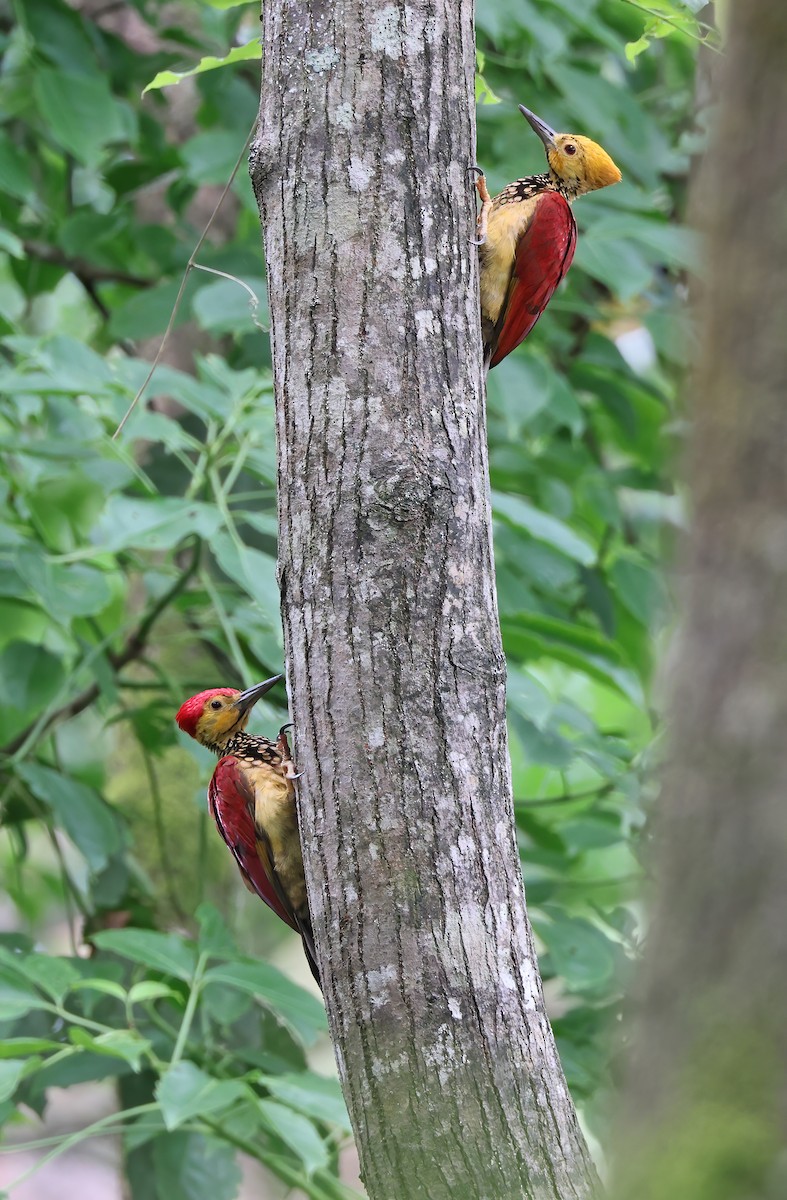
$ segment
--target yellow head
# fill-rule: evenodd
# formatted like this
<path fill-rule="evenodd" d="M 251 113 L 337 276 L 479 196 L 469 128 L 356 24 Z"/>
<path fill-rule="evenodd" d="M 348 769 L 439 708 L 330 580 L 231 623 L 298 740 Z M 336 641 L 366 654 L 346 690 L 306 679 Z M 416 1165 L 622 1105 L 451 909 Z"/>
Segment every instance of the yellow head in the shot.
<path fill-rule="evenodd" d="M 181 707 L 176 716 L 176 721 L 181 728 L 201 744 L 220 754 L 233 736 L 246 728 L 252 708 L 257 700 L 282 679 L 284 675 L 278 675 L 242 692 L 236 689 L 226 688 L 209 689 L 189 698 Z"/>
<path fill-rule="evenodd" d="M 622 176 L 615 163 L 602 147 L 588 138 L 578 135 L 557 133 L 536 115 L 520 104 L 520 110 L 544 144 L 551 174 L 566 194 L 573 197 L 619 182 Z"/>

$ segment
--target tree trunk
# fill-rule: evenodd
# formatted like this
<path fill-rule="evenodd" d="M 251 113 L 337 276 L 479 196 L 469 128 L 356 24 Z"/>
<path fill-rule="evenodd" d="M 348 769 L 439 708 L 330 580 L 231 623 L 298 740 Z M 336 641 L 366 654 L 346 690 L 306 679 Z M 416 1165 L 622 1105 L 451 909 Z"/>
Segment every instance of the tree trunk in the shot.
<path fill-rule="evenodd" d="M 683 619 L 671 676 L 671 748 L 660 807 L 655 871 L 658 889 L 641 991 L 642 1008 L 619 1143 L 629 1148 L 617 1191 L 624 1200 L 773 1200 L 787 1194 L 783 1131 L 787 1109 L 787 670 L 787 219 L 787 71 L 787 5 L 769 0 L 741 0 L 733 6 L 728 58 L 721 66 L 719 128 L 697 187 L 694 206 L 707 230 L 710 273 L 701 306 L 702 348 L 691 394 L 694 422 L 691 470 L 693 522 L 682 570 Z"/>
<path fill-rule="evenodd" d="M 373 1200 L 588 1197 L 595 1179 L 548 1024 L 526 912 L 514 833 L 504 714 L 505 673 L 494 593 L 475 251 L 471 245 L 474 205 L 467 168 L 473 161 L 473 8 L 470 0 L 270 0 L 264 6 L 261 122 L 251 172 L 262 211 L 268 266 L 279 449 L 280 571 L 286 649 L 299 763 L 302 831 L 310 900 L 332 1036 L 368 1191 Z"/>

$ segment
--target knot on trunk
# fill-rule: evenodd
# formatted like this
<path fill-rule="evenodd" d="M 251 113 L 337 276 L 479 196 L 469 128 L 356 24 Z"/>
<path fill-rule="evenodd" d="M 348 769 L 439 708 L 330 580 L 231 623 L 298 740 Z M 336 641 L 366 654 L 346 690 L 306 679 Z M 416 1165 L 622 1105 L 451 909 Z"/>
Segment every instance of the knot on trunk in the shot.
<path fill-rule="evenodd" d="M 249 152 L 249 172 L 252 184 L 258 204 L 261 210 L 269 184 L 277 179 L 276 173 L 278 165 L 279 156 L 277 152 L 280 148 L 270 132 L 261 123 L 257 126 Z"/>
<path fill-rule="evenodd" d="M 429 524 L 443 509 L 447 512 L 450 502 L 450 489 L 443 479 L 431 475 L 426 468 L 411 461 L 407 463 L 393 462 L 383 462 L 376 464 L 363 493 L 362 506 L 369 525 L 374 528 L 386 525 Z"/>

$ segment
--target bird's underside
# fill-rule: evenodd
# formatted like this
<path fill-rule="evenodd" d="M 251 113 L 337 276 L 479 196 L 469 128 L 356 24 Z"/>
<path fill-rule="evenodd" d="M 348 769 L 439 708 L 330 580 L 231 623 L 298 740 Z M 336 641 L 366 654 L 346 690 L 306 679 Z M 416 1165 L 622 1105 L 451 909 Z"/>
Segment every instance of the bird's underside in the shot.
<path fill-rule="evenodd" d="M 533 328 L 570 266 L 576 246 L 576 226 L 568 199 L 549 185 L 548 176 L 534 176 L 516 181 L 491 200 L 482 175 L 475 183 L 483 204 L 478 220 L 481 314 L 485 364 L 494 367 L 524 340 Z"/>
<path fill-rule="evenodd" d="M 320 983 L 309 913 L 299 835 L 295 792 L 292 780 L 295 774 L 286 737 L 282 730 L 276 743 L 241 732 L 229 743 L 215 770 L 209 789 L 209 805 L 219 831 L 234 856 L 246 886 L 260 897 L 283 921 L 300 934 L 312 974 Z"/>

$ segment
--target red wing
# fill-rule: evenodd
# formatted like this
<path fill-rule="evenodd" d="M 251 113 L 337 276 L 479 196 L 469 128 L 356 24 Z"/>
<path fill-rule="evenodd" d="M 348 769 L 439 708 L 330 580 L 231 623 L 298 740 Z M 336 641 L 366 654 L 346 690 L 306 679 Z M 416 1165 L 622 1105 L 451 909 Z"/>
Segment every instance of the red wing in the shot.
<path fill-rule="evenodd" d="M 266 850 L 266 843 L 259 840 L 254 821 L 254 797 L 253 788 L 245 777 L 241 765 L 235 757 L 227 756 L 219 761 L 208 789 L 209 808 L 223 839 L 233 854 L 246 884 L 287 924 L 297 932 L 302 932 L 297 919 L 287 905 L 272 869 L 270 857 Z"/>
<path fill-rule="evenodd" d="M 494 367 L 523 341 L 533 328 L 571 264 L 575 252 L 577 236 L 576 225 L 568 201 L 557 192 L 546 192 L 539 199 L 529 223 L 518 242 L 513 274 L 496 347 L 489 366 Z"/>

